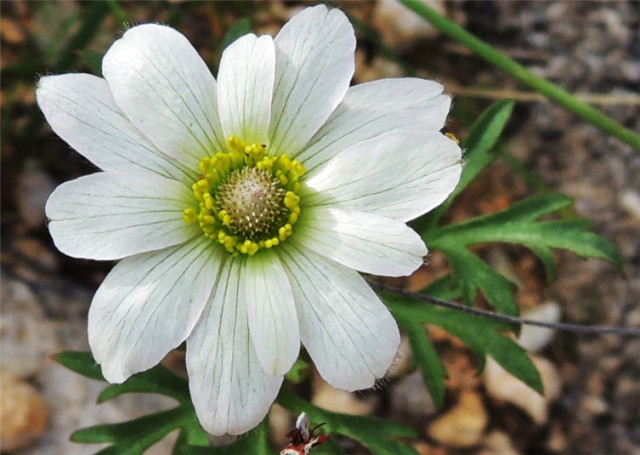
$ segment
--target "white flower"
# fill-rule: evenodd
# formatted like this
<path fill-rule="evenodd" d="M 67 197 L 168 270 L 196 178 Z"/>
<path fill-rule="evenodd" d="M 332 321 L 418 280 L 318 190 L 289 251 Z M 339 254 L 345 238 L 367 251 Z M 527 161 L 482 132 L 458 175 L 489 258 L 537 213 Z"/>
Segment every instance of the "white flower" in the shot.
<path fill-rule="evenodd" d="M 38 102 L 54 132 L 103 171 L 59 185 L 46 204 L 50 232 L 58 249 L 71 256 L 99 260 L 120 260 L 98 289 L 89 312 L 88 330 L 91 349 L 107 380 L 116 383 L 157 364 L 171 350 L 186 340 L 189 383 L 194 405 L 203 427 L 212 434 L 239 434 L 257 426 L 276 397 L 285 374 L 297 358 L 301 340 L 322 375 L 333 386 L 351 391 L 371 387 L 390 367 L 399 345 L 399 332 L 393 317 L 358 272 L 390 276 L 408 275 L 421 265 L 427 250 L 421 238 L 405 224 L 440 204 L 456 186 L 461 171 L 459 146 L 440 133 L 451 103 L 439 83 L 418 79 L 386 79 L 349 88 L 354 69 L 355 36 L 351 25 L 341 11 L 320 6 L 303 10 L 283 27 L 277 37 L 245 35 L 223 51 L 217 82 L 184 35 L 168 27 L 150 24 L 130 28 L 107 52 L 102 63 L 104 79 L 82 73 L 42 77 L 37 92 Z"/>

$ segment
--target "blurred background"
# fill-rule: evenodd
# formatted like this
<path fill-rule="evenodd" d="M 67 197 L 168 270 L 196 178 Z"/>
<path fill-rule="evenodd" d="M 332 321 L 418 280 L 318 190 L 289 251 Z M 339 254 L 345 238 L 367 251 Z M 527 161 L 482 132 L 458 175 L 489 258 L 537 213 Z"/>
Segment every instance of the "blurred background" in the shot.
<path fill-rule="evenodd" d="M 97 170 L 50 131 L 35 103 L 34 91 L 40 75 L 74 72 L 99 73 L 101 56 L 129 25 L 148 22 L 168 23 L 186 35 L 216 75 L 220 54 L 234 24 L 249 24 L 256 33 L 275 34 L 286 20 L 310 3 L 273 1 L 204 2 L 172 1 L 10 1 L 0 2 L 2 193 L 2 278 L 0 444 L 3 454 L 91 454 L 100 448 L 68 443 L 71 431 L 94 424 L 127 420 L 172 404 L 156 396 L 125 396 L 99 406 L 94 401 L 104 384 L 75 375 L 50 360 L 51 355 L 64 350 L 86 350 L 86 315 L 93 293 L 113 264 L 70 259 L 57 252 L 47 232 L 44 205 L 48 196 L 59 183 Z M 354 84 L 386 77 L 418 76 L 441 81 L 455 102 L 446 130 L 464 139 L 468 126 L 490 103 L 506 97 L 518 101 L 503 143 L 498 149 L 499 159 L 470 186 L 453 207 L 448 219 L 456 221 L 505 208 L 523 197 L 540 192 L 559 192 L 575 198 L 575 215 L 592 219 L 594 231 L 618 245 L 623 256 L 626 276 L 621 276 L 607 263 L 594 260 L 584 261 L 569 253 L 558 254 L 558 281 L 548 285 L 538 260 L 523 248 L 494 245 L 473 250 L 519 286 L 517 300 L 524 312 L 537 318 L 559 309 L 564 321 L 585 324 L 640 326 L 640 154 L 536 95 L 446 37 L 404 7 L 392 1 L 334 1 L 350 17 L 358 38 Z M 489 368 L 478 376 L 474 358 L 457 339 L 433 329 L 433 337 L 449 373 L 446 403 L 443 410 L 435 410 L 418 373 L 410 371 L 410 354 L 403 346 L 402 357 L 380 390 L 356 395 L 333 390 L 312 373 L 307 397 L 320 406 L 344 412 L 390 417 L 412 426 L 420 436 L 414 447 L 420 454 L 640 454 L 640 339 L 623 339 L 611 336 L 541 335 L 536 361 L 549 386 L 546 399 L 520 388 L 516 380 Z M 537 73 L 592 102 L 618 122 L 640 132 L 640 2 L 428 1 L 429 5 Z M 448 264 L 438 252 L 431 253 L 429 266 L 399 285 L 416 288 L 443 274 Z M 271 420 L 274 447 L 283 447 L 292 417 L 274 405 Z M 170 454 L 171 438 L 156 445 L 153 453 Z M 165 362 L 180 370 L 180 354 L 173 354 Z M 365 449 L 344 443 L 348 453 L 367 454 Z"/>

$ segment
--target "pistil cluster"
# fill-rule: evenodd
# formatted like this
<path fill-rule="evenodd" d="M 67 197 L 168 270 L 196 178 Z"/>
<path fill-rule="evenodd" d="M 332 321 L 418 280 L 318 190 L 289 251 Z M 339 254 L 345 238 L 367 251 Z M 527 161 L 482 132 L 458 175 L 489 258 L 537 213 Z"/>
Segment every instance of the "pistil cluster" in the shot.
<path fill-rule="evenodd" d="M 297 160 L 292 160 L 285 154 L 275 156 L 267 155 L 266 145 L 247 144 L 239 138 L 231 136 L 227 141 L 228 152 L 219 152 L 211 157 L 204 157 L 199 164 L 200 178 L 191 186 L 199 208 L 187 208 L 184 212 L 184 219 L 189 223 L 198 223 L 205 236 L 221 244 L 229 253 L 253 256 L 261 249 L 270 249 L 290 237 L 300 212 L 300 178 L 306 170 Z"/>

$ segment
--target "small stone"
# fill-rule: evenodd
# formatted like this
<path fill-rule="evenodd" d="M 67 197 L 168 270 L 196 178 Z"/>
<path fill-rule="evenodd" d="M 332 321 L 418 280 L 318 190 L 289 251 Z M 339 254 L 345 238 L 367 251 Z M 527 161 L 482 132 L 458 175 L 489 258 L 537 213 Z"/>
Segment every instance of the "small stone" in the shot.
<path fill-rule="evenodd" d="M 275 446 L 284 446 L 287 441 L 287 435 L 293 427 L 295 423 L 293 414 L 282 406 L 276 403 L 271 406 L 269 413 L 269 430 L 270 437 Z"/>
<path fill-rule="evenodd" d="M 1 17 L 0 20 L 0 34 L 4 40 L 8 43 L 13 44 L 20 44 L 24 42 L 25 36 L 22 30 L 16 20 L 5 17 Z"/>
<path fill-rule="evenodd" d="M 559 374 L 555 366 L 546 359 L 531 355 L 531 359 L 539 372 L 544 386 L 544 396 L 535 391 L 505 370 L 492 358 L 488 359 L 483 376 L 487 393 L 494 399 L 508 402 L 518 407 L 528 414 L 536 424 L 544 424 L 548 418 L 548 405 L 560 396 L 561 382 Z"/>
<path fill-rule="evenodd" d="M 391 378 L 395 378 L 404 376 L 411 369 L 412 353 L 410 344 L 406 336 L 402 336 L 400 345 L 394 362 L 388 371 L 386 377 Z"/>
<path fill-rule="evenodd" d="M 41 370 L 42 364 L 49 356 L 62 348 L 57 336 L 56 324 L 46 317 L 37 297 L 27 285 L 2 273 L 2 280 L 1 296 L 2 304 L 2 317 L 0 321 L 0 341 L 2 345 L 2 361 L 3 369 L 8 368 L 19 377 L 26 377 L 35 375 Z"/>
<path fill-rule="evenodd" d="M 45 205 L 48 198 L 55 188 L 55 182 L 46 174 L 40 170 L 34 161 L 26 161 L 24 169 L 17 180 L 17 202 L 20 215 L 25 226 L 29 228 L 38 228 L 44 225 L 46 220 L 45 211 Z"/>
<path fill-rule="evenodd" d="M 596 416 L 605 414 L 609 409 L 607 402 L 601 397 L 594 395 L 588 395 L 583 397 L 580 403 L 580 411 L 585 413 L 591 416 Z"/>
<path fill-rule="evenodd" d="M 372 413 L 375 407 L 376 399 L 372 396 L 365 399 L 358 399 L 356 394 L 342 390 L 335 389 L 322 379 L 319 374 L 315 373 L 313 378 L 312 387 L 313 392 L 311 402 L 315 405 L 330 411 L 354 415 L 367 415 Z"/>
<path fill-rule="evenodd" d="M 48 411 L 44 400 L 38 391 L 28 384 L 20 380 L 4 369 L 0 375 L 0 388 L 2 392 L 0 396 L 0 450 L 7 451 L 30 446 L 44 434 L 48 419 Z"/>
<path fill-rule="evenodd" d="M 493 431 L 485 437 L 484 444 L 484 448 L 476 455 L 518 455 L 519 453 L 513 445 L 512 441 L 507 434 L 501 431 Z"/>
<path fill-rule="evenodd" d="M 413 449 L 421 455 L 447 455 L 447 450 L 442 447 L 435 447 L 430 445 L 423 441 L 419 441 L 412 445 Z"/>
<path fill-rule="evenodd" d="M 523 325 L 517 341 L 523 348 L 529 352 L 537 352 L 543 349 L 552 339 L 556 332 L 556 329 L 550 329 L 529 325 Z M 547 302 L 523 313 L 522 317 L 526 319 L 531 319 L 537 321 L 551 323 L 556 323 L 560 320 L 561 311 L 559 305 L 554 302 Z"/>
<path fill-rule="evenodd" d="M 482 439 L 485 429 L 488 423 L 488 416 L 480 395 L 477 392 L 468 390 L 461 393 L 459 401 L 453 408 L 431 423 L 428 427 L 427 432 L 434 439 L 440 443 L 449 446 L 458 448 L 475 446 L 479 444 Z"/>
<path fill-rule="evenodd" d="M 620 196 L 620 204 L 635 218 L 640 220 L 640 193 L 629 189 L 626 189 Z"/>
<path fill-rule="evenodd" d="M 438 35 L 439 31 L 431 25 L 417 14 L 400 3 L 396 0 L 382 0 L 377 2 L 373 15 L 373 23 L 380 32 L 385 43 L 395 47 L 406 45 L 411 43 L 417 39 L 424 38 L 432 38 Z M 443 15 L 446 13 L 443 0 L 421 0 L 422 3 L 434 9 Z"/>
<path fill-rule="evenodd" d="M 560 422 L 552 425 L 546 444 L 546 447 L 550 450 L 558 453 L 565 452 L 567 448 L 568 444 L 567 438 L 563 432 Z"/>
<path fill-rule="evenodd" d="M 437 411 L 430 394 L 426 388 L 421 370 L 417 370 L 394 384 L 391 390 L 391 407 L 394 415 L 404 415 L 414 417 L 423 418 L 432 415 Z"/>

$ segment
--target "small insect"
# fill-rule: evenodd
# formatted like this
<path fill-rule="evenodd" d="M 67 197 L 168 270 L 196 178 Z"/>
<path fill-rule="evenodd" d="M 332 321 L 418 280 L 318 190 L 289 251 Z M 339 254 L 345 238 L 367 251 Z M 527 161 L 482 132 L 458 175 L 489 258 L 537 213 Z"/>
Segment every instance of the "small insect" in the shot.
<path fill-rule="evenodd" d="M 330 437 L 327 435 L 314 436 L 314 432 L 325 423 L 318 424 L 309 431 L 310 423 L 307 413 L 302 412 L 296 420 L 296 426 L 287 435 L 289 442 L 287 446 L 280 452 L 280 455 L 309 455 L 313 448 L 325 442 Z"/>

